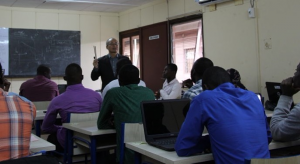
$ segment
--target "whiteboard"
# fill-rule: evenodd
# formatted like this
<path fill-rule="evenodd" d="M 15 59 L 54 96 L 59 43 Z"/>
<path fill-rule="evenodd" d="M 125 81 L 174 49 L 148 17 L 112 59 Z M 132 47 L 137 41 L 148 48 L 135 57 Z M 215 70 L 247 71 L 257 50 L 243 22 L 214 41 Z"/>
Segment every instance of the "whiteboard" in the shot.
<path fill-rule="evenodd" d="M 5 75 L 8 75 L 9 71 L 8 62 L 9 64 L 9 38 L 8 34 L 9 30 L 8 28 L 0 28 L 0 60 L 2 67 L 2 69 L 5 69 Z"/>

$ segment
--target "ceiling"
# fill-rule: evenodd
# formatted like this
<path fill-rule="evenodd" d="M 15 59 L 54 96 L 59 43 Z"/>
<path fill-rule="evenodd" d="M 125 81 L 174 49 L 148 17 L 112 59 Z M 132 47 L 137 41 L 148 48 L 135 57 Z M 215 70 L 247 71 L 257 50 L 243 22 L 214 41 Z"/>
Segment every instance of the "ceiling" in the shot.
<path fill-rule="evenodd" d="M 66 10 L 84 11 L 101 12 L 111 12 L 116 13 L 120 12 L 154 1 L 155 0 L 54 0 L 41 0 L 0 0 L 0 6 L 13 7 L 31 8 L 42 9 Z M 62 2 L 57 2 L 60 1 Z M 69 2 L 72 1 L 74 2 Z"/>

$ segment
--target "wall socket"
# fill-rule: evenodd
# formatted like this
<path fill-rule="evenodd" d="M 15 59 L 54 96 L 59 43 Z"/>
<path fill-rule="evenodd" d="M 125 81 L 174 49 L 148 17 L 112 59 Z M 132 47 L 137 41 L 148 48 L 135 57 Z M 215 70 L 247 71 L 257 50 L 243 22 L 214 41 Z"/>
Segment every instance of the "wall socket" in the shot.
<path fill-rule="evenodd" d="M 248 14 L 249 18 L 255 18 L 255 12 L 254 8 L 249 8 L 248 10 Z"/>

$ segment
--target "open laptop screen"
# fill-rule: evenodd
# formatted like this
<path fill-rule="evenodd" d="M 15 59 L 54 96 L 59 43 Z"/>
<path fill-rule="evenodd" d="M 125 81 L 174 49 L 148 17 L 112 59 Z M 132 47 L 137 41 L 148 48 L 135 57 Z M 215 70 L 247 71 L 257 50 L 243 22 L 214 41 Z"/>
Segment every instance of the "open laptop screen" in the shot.
<path fill-rule="evenodd" d="M 189 109 L 190 101 L 189 99 L 178 99 L 174 100 L 164 100 L 146 101 L 142 102 L 141 105 L 143 118 L 143 122 L 145 131 L 145 135 L 159 135 L 170 134 L 170 133 L 174 134 L 178 134 L 180 130 L 182 124 L 185 118 L 185 114 L 188 110 Z"/>
<path fill-rule="evenodd" d="M 66 91 L 67 85 L 68 84 L 58 84 L 59 95 L 60 94 L 61 94 Z"/>
<path fill-rule="evenodd" d="M 281 89 L 280 84 L 282 83 L 270 82 L 266 82 L 266 86 L 269 99 L 270 102 L 278 104 L 277 103 L 278 101 L 282 92 Z"/>

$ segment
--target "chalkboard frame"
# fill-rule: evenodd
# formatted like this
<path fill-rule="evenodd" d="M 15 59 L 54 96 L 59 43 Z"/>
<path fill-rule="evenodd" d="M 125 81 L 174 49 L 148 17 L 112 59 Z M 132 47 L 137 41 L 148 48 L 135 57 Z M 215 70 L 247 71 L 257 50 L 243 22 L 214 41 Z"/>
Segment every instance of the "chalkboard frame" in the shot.
<path fill-rule="evenodd" d="M 66 66 L 71 63 L 76 63 L 80 65 L 80 61 L 81 35 L 80 31 L 53 30 L 27 29 L 13 28 L 9 28 L 9 74 L 5 77 L 32 77 L 36 75 L 36 70 L 39 64 L 44 64 L 50 67 L 52 71 L 51 74 L 52 77 L 60 77 L 64 76 Z"/>

